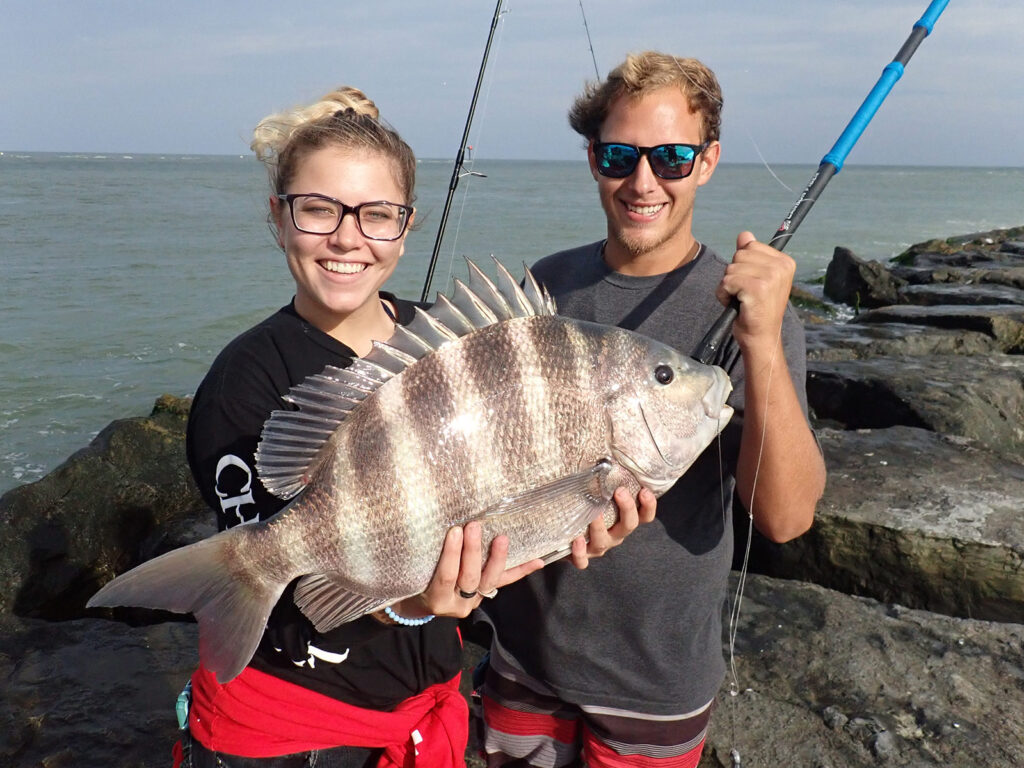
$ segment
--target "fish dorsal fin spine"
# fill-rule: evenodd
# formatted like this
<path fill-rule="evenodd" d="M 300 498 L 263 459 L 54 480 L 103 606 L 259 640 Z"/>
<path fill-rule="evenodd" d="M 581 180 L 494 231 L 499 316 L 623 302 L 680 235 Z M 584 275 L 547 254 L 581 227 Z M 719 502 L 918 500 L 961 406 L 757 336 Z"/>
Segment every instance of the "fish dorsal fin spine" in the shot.
<path fill-rule="evenodd" d="M 509 319 L 516 316 L 505 298 L 495 285 L 474 262 L 467 259 L 470 277 L 469 288 L 487 303 L 499 321 Z"/>
<path fill-rule="evenodd" d="M 463 312 L 471 324 L 475 327 L 483 327 L 499 322 L 498 318 L 483 300 L 474 293 L 465 283 L 457 279 L 454 282 L 453 304 Z"/>
<path fill-rule="evenodd" d="M 409 324 L 408 329 L 422 339 L 434 349 L 438 349 L 446 343 L 458 339 L 458 334 L 445 326 L 442 322 L 420 308 L 416 307 L 414 320 Z"/>
<path fill-rule="evenodd" d="M 516 316 L 531 316 L 537 314 L 535 308 L 518 283 L 501 263 L 492 256 L 497 270 L 498 278 L 497 288 L 509 304 Z"/>
<path fill-rule="evenodd" d="M 388 381 L 443 346 L 482 328 L 513 318 L 555 314 L 554 303 L 527 268 L 522 289 L 496 258 L 497 284 L 469 259 L 469 285 L 455 279 L 451 297 L 439 294 L 433 306 L 427 310 L 416 308 L 416 316 L 408 326 L 396 325 L 394 334 L 385 342 L 374 342 L 372 351 L 346 368 L 330 366 L 293 387 L 283 398 L 299 410 L 275 410 L 264 426 L 256 453 L 257 468 L 260 479 L 269 492 L 281 498 L 290 498 L 302 491 L 331 454 L 323 449 L 337 429 L 362 402 Z"/>

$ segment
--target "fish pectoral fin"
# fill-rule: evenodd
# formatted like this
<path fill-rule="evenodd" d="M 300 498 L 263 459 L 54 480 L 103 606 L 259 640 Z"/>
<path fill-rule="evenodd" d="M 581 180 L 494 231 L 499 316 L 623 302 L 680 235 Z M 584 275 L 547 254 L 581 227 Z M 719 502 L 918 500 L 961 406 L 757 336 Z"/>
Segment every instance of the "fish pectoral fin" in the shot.
<path fill-rule="evenodd" d="M 567 546 L 553 552 L 540 558 L 544 563 L 545 566 L 564 558 L 570 554 L 572 549 L 571 546 Z"/>
<path fill-rule="evenodd" d="M 394 601 L 390 599 L 384 599 L 369 597 L 354 592 L 343 584 L 326 574 L 312 574 L 300 578 L 295 590 L 295 603 L 313 624 L 318 632 L 325 633 L 343 624 L 375 611 Z"/>
<path fill-rule="evenodd" d="M 611 460 L 603 459 L 586 469 L 558 479 L 515 496 L 505 498 L 473 519 L 492 521 L 496 518 L 524 514 L 537 514 L 545 509 L 557 512 L 563 523 L 562 529 L 555 535 L 568 542 L 586 529 L 593 520 L 607 509 L 610 497 L 605 482 L 613 466 Z M 556 559 L 561 556 L 559 550 L 547 556 Z"/>
<path fill-rule="evenodd" d="M 487 509 L 480 515 L 473 518 L 478 520 L 501 515 L 511 515 L 535 510 L 539 507 L 547 507 L 555 503 L 565 505 L 570 498 L 577 497 L 583 500 L 588 506 L 602 505 L 610 499 L 610 494 L 606 491 L 604 482 L 611 471 L 613 465 L 609 459 L 602 459 L 590 467 L 577 473 L 559 478 L 518 495 L 507 497 Z"/>

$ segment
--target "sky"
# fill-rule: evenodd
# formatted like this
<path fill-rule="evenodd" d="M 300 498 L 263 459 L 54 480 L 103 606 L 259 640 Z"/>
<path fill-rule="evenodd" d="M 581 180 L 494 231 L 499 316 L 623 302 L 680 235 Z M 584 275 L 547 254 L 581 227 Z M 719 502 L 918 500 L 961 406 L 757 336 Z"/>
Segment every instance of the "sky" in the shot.
<path fill-rule="evenodd" d="M 421 158 L 455 158 L 495 9 L 495 0 L 336 0 L 324 4 L 226 0 L 0 0 L 0 152 L 246 154 L 252 128 L 266 114 L 314 100 L 338 84 L 362 87 Z M 724 93 L 723 162 L 817 163 L 830 148 L 929 5 L 925 0 L 505 0 L 470 135 L 477 158 L 583 159 L 581 139 L 567 126 L 567 108 L 586 82 L 616 66 L 628 52 L 652 49 L 700 58 L 718 74 Z M 1024 17 L 1022 0 L 952 0 L 846 161 L 862 164 L 1023 166 L 1024 47 L 1018 43 Z"/>

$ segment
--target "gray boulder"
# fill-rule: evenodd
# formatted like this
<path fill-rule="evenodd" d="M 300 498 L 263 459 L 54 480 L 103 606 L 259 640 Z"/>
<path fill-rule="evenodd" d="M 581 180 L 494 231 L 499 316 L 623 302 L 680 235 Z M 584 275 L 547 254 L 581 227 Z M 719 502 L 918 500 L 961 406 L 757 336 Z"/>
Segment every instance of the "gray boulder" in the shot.
<path fill-rule="evenodd" d="M 1021 288 L 1004 285 L 980 283 L 947 284 L 907 285 L 898 291 L 898 303 L 924 306 L 947 305 L 1024 305 L 1024 292 Z"/>
<path fill-rule="evenodd" d="M 902 305 L 885 307 L 862 313 L 853 321 L 858 324 L 899 323 L 907 326 L 907 332 L 911 333 L 922 327 L 984 333 L 994 339 L 1000 350 L 1008 354 L 1024 354 L 1024 305 L 951 306 L 947 305 L 927 307 Z"/>
<path fill-rule="evenodd" d="M 805 324 L 808 360 L 812 362 L 890 357 L 894 358 L 908 356 L 914 357 L 960 355 L 983 355 L 1002 351 L 994 338 L 984 332 L 937 328 L 927 326 L 913 327 L 900 323 L 851 323 L 842 324 L 828 323 Z"/>
<path fill-rule="evenodd" d="M 760 550 L 753 569 L 776 576 L 813 582 L 836 590 L 955 616 L 1024 623 L 1024 464 L 1004 460 L 975 442 L 907 426 L 873 430 L 818 430 L 829 471 L 826 493 L 818 506 L 814 525 L 807 534 L 787 544 Z"/>
<path fill-rule="evenodd" d="M 808 363 L 807 391 L 809 404 L 818 419 L 847 429 L 878 428 L 900 425 L 926 428 L 941 433 L 971 438 L 1002 455 L 1024 460 L 1024 357 L 997 355 L 923 357 L 881 357 L 858 360 L 814 361 Z"/>
<path fill-rule="evenodd" d="M 827 267 L 824 286 L 824 295 L 835 301 L 858 308 L 877 307 L 897 303 L 899 290 L 904 284 L 904 280 L 894 275 L 883 265 L 876 261 L 866 261 L 859 258 L 849 249 L 842 247 L 836 247 L 832 259 Z"/>
<path fill-rule="evenodd" d="M 1015 250 L 1012 244 L 1024 237 L 1024 226 L 1011 228 L 990 230 L 982 232 L 959 235 L 943 239 L 933 239 L 915 244 L 892 260 L 897 263 L 906 265 L 917 266 L 947 262 L 953 259 L 963 259 L 969 264 L 980 259 L 1003 261 L 1013 257 Z"/>
<path fill-rule="evenodd" d="M 952 618 L 848 596 L 812 585 L 752 577 L 747 582 L 736 631 L 735 684 L 730 679 L 718 698 L 700 768 L 782 765 L 815 768 L 873 768 L 877 766 L 1007 766 L 1024 764 L 1024 626 Z M 734 750 L 741 762 L 731 760 Z"/>
<path fill-rule="evenodd" d="M 61 620 L 83 616 L 85 601 L 106 581 L 137 563 L 210 533 L 213 518 L 195 488 L 184 456 L 184 432 L 190 400 L 162 396 L 148 417 L 127 418 L 110 423 L 93 441 L 44 478 L 32 484 L 16 487 L 0 498 L 0 613 L 14 612 L 24 616 Z"/>

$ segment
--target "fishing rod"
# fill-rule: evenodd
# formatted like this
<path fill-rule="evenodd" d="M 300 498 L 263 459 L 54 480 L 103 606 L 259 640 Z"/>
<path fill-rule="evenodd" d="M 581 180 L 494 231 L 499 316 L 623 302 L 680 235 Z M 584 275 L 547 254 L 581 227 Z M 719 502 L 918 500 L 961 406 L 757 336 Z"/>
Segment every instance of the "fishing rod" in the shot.
<path fill-rule="evenodd" d="M 426 303 L 453 199 L 459 180 L 463 174 L 465 153 L 475 110 L 497 24 L 502 13 L 501 9 L 504 0 L 498 0 L 493 16 L 489 34 L 485 48 L 462 137 L 455 161 L 454 168 L 427 272 L 420 300 Z"/>
<path fill-rule="evenodd" d="M 600 75 L 589 31 L 589 28 L 582 0 L 579 0 L 579 6 L 580 8 L 589 48 L 591 54 L 597 80 L 600 80 Z"/>
<path fill-rule="evenodd" d="M 908 62 L 920 44 L 930 33 L 936 21 L 950 0 L 933 0 L 922 17 L 915 24 L 911 33 L 892 62 L 885 67 L 882 75 L 831 149 L 823 158 L 817 170 L 786 218 L 782 223 L 769 243 L 773 248 L 783 249 L 832 177 L 841 170 L 845 159 L 892 88 L 901 77 Z M 739 312 L 740 302 L 735 297 L 702 340 L 694 357 L 705 365 L 711 363 L 731 332 L 732 325 Z"/>

